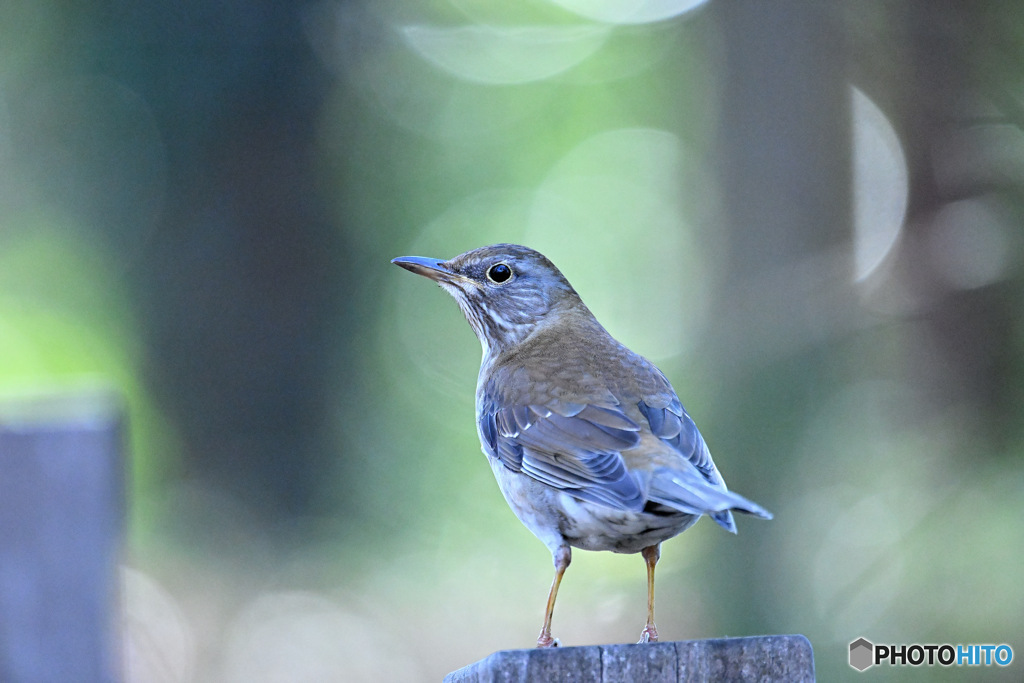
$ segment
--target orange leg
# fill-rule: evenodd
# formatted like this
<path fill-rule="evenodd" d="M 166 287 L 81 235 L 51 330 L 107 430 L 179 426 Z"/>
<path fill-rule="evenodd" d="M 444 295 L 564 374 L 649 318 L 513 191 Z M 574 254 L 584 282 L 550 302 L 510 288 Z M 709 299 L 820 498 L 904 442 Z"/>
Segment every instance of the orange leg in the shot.
<path fill-rule="evenodd" d="M 537 640 L 537 648 L 557 647 L 559 642 L 551 636 L 551 624 L 554 606 L 558 589 L 563 575 L 571 560 L 571 551 L 569 546 L 560 546 L 553 554 L 555 569 L 555 575 L 550 590 L 546 606 L 545 617 L 542 629 Z"/>
<path fill-rule="evenodd" d="M 639 643 L 654 642 L 658 642 L 658 633 L 654 621 L 654 578 L 655 566 L 660 557 L 660 544 L 659 544 L 642 549 L 642 554 L 647 566 L 648 590 L 648 611 L 647 622 L 641 634 Z"/>

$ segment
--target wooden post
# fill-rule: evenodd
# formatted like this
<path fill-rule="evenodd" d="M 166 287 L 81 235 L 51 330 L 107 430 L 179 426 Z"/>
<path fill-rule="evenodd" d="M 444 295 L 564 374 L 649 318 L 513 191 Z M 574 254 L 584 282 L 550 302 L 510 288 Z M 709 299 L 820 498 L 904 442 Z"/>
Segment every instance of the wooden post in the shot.
<path fill-rule="evenodd" d="M 807 683 L 815 681 L 812 649 L 809 641 L 801 634 L 637 644 L 623 644 L 499 651 L 482 660 L 449 674 L 444 679 L 445 683 L 513 683 L 531 681 L 557 681 L 565 683 L 629 683 L 635 681 L 650 683 L 706 683 L 712 681 L 783 681 L 795 683 Z"/>
<path fill-rule="evenodd" d="M 119 550 L 123 524 L 121 419 L 109 394 L 0 403 L 0 681 L 81 681 L 114 682 L 121 680 L 117 631 Z"/>

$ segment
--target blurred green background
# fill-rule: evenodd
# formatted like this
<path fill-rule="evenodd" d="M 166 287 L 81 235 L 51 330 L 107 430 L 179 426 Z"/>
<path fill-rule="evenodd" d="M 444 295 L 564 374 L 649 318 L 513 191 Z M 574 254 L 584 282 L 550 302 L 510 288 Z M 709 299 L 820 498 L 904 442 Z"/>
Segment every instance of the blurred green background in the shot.
<path fill-rule="evenodd" d="M 861 636 L 882 643 L 1008 643 L 1024 658 L 1024 279 L 1021 222 L 1024 196 L 1024 6 L 1019 2 L 931 0 L 840 2 L 390 0 L 386 2 L 74 2 L 13 0 L 0 4 L 0 392 L 5 398 L 115 387 L 125 395 L 130 427 L 130 511 L 124 575 L 126 655 L 130 681 L 434 680 L 495 650 L 533 645 L 551 575 L 551 556 L 508 511 L 480 451 L 472 418 L 479 345 L 449 296 L 387 262 L 398 255 L 450 256 L 497 240 L 524 243 L 550 256 L 613 335 L 663 368 L 698 423 L 731 487 L 774 511 L 772 523 L 741 518 L 738 538 L 706 522 L 665 545 L 659 572 L 659 627 L 664 639 L 803 632 L 814 644 L 819 679 L 961 679 L 966 671 L 853 670 L 846 665 L 847 643 Z M 645 574 L 640 557 L 577 552 L 559 596 L 554 632 L 566 645 L 634 641 L 645 617 Z M 979 679 L 1019 680 L 1021 662 L 1005 669 L 970 670 Z"/>

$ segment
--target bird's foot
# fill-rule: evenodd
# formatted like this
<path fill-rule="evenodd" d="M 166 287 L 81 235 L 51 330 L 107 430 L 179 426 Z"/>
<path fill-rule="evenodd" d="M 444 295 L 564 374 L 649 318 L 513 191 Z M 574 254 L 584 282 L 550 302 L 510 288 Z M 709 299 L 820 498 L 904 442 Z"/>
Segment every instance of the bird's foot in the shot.
<path fill-rule="evenodd" d="M 657 642 L 659 638 L 657 630 L 654 624 L 647 624 L 643 630 L 638 644 L 653 642 Z"/>
<path fill-rule="evenodd" d="M 554 638 L 548 633 L 542 632 L 538 638 L 536 648 L 552 648 L 560 646 L 560 641 Z"/>

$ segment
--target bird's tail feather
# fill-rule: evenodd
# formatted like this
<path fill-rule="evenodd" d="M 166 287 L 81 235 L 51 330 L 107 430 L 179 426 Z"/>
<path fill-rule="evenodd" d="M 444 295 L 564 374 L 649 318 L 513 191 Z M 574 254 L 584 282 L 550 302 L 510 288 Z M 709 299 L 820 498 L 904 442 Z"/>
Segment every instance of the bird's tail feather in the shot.
<path fill-rule="evenodd" d="M 728 531 L 733 534 L 737 533 L 737 528 L 731 511 L 727 510 L 722 512 L 714 513 L 710 515 L 711 519 Z"/>
<path fill-rule="evenodd" d="M 671 473 L 663 472 L 653 478 L 648 495 L 649 500 L 692 514 L 707 514 L 718 524 L 732 533 L 737 532 L 732 513 L 734 511 L 752 515 L 765 519 L 771 519 L 772 515 L 768 510 L 741 495 L 710 483 L 702 478 L 673 471 Z"/>

